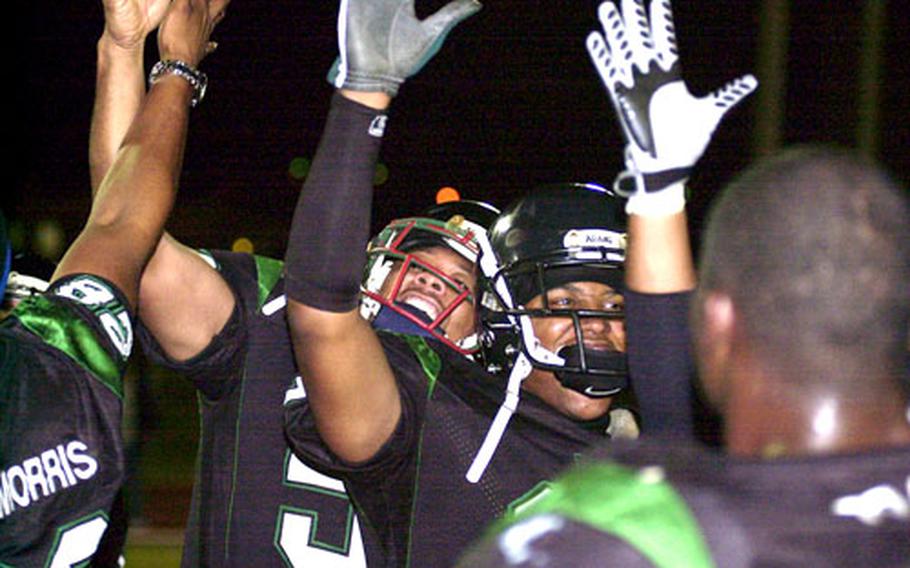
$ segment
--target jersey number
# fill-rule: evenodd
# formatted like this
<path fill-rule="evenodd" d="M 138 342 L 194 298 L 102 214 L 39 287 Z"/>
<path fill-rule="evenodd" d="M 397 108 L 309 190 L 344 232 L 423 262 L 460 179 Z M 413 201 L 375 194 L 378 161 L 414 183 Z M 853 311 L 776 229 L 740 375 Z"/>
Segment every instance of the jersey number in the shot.
<path fill-rule="evenodd" d="M 338 502 L 332 504 L 332 510 L 321 511 L 283 506 L 280 511 L 275 544 L 289 566 L 296 567 L 363 568 L 366 563 L 360 528 L 352 506 L 341 481 L 316 472 L 291 454 L 286 471 L 285 480 L 288 485 L 334 498 Z M 331 538 L 325 538 L 328 534 L 337 535 Z"/>
<path fill-rule="evenodd" d="M 107 527 L 108 522 L 100 512 L 94 515 L 80 520 L 72 524 L 59 529 L 54 546 L 51 551 L 46 565 L 50 568 L 69 568 L 87 560 L 94 554 Z"/>

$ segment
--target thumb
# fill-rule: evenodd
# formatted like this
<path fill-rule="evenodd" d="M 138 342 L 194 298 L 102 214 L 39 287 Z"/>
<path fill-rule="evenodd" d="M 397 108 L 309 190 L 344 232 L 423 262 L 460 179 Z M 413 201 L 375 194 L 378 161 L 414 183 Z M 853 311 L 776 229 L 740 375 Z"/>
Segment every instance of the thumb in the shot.
<path fill-rule="evenodd" d="M 758 85 L 757 79 L 752 74 L 747 74 L 732 81 L 710 94 L 708 98 L 713 105 L 718 109 L 721 117 L 730 109 L 754 91 Z"/>
<path fill-rule="evenodd" d="M 438 32 L 442 31 L 446 32 L 465 19 L 476 13 L 482 8 L 482 4 L 476 0 L 453 0 L 423 21 L 423 25 L 427 28 Z"/>
<path fill-rule="evenodd" d="M 421 22 L 421 26 L 427 35 L 428 43 L 424 52 L 409 73 L 411 75 L 417 73 L 440 49 L 450 30 L 461 21 L 479 11 L 482 6 L 477 0 L 454 0 Z"/>

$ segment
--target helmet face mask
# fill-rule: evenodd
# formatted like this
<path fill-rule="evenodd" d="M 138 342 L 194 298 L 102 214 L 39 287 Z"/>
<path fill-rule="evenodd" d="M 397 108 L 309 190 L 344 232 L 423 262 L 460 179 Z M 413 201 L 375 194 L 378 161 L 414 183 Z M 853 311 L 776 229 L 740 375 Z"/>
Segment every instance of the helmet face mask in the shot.
<path fill-rule="evenodd" d="M 621 302 L 599 306 L 564 307 L 552 305 L 549 297 L 552 290 L 582 282 L 592 282 L 606 285 L 619 296 L 622 291 L 626 240 L 625 235 L 625 216 L 618 200 L 602 188 L 590 185 L 572 184 L 539 188 L 508 209 L 491 231 L 491 243 L 500 265 L 495 273 L 486 275 L 481 312 L 485 361 L 490 372 L 501 373 L 511 368 L 520 353 L 524 354 L 533 367 L 553 372 L 564 386 L 591 397 L 611 396 L 628 385 L 628 374 L 624 352 L 618 350 L 589 347 L 583 321 L 599 317 L 605 324 L 625 318 Z M 555 352 L 547 348 L 534 332 L 532 320 L 538 318 L 561 318 L 572 326 L 575 339 Z"/>
<path fill-rule="evenodd" d="M 510 367 L 519 351 L 523 352 L 534 367 L 553 372 L 563 385 L 591 397 L 611 396 L 629 385 L 625 354 L 621 351 L 588 347 L 583 321 L 598 318 L 604 320 L 604 326 L 610 326 L 609 321 L 624 320 L 624 310 L 620 301 L 598 308 L 569 308 L 552 305 L 550 297 L 554 289 L 577 282 L 592 282 L 603 284 L 613 290 L 618 301 L 621 291 L 615 281 L 622 279 L 621 264 L 609 263 L 598 264 L 585 260 L 572 261 L 565 259 L 551 265 L 539 262 L 500 271 L 493 279 L 502 279 L 515 298 L 521 298 L 522 304 L 510 308 L 508 299 L 501 296 L 494 290 L 485 294 L 484 301 L 485 353 L 500 355 L 497 361 L 489 361 L 491 370 L 500 372 Z M 554 352 L 534 333 L 534 322 L 546 318 L 564 319 L 571 327 L 575 339 Z M 527 298 L 538 300 L 530 307 Z M 493 349 L 493 342 L 500 343 Z"/>
<path fill-rule="evenodd" d="M 434 337 L 462 354 L 469 355 L 479 350 L 474 314 L 475 296 L 472 283 L 428 261 L 432 249 L 443 249 L 454 252 L 470 266 L 472 282 L 480 249 L 479 239 L 486 239 L 486 228 L 458 213 L 448 214 L 472 206 L 460 201 L 457 207 L 438 206 L 430 211 L 446 220 L 427 217 L 415 217 L 395 220 L 388 225 L 370 242 L 367 252 L 368 257 L 362 288 L 361 314 L 378 327 L 400 332 Z M 424 275 L 445 290 L 438 296 L 447 298 L 442 306 L 425 309 L 422 302 L 400 298 L 409 273 L 418 278 Z M 452 328 L 450 317 L 465 304 L 471 307 L 471 332 L 464 337 L 449 337 L 445 328 Z M 499 212 L 483 204 L 477 204 L 489 209 L 489 220 Z"/>

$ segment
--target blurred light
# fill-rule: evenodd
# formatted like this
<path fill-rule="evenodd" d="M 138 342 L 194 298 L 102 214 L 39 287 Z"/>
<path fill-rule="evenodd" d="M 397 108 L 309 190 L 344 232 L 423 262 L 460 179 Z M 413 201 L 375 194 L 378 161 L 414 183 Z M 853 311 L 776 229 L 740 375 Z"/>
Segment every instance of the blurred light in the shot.
<path fill-rule="evenodd" d="M 233 252 L 250 253 L 254 253 L 254 244 L 249 238 L 245 237 L 240 237 L 235 240 L 232 244 L 231 249 Z"/>
<path fill-rule="evenodd" d="M 32 240 L 32 247 L 35 253 L 49 260 L 56 262 L 61 256 L 64 251 L 65 245 L 65 241 L 64 232 L 58 221 L 51 219 L 45 219 L 36 224 Z"/>
<path fill-rule="evenodd" d="M 389 174 L 388 167 L 381 163 L 377 163 L 376 170 L 374 176 L 373 183 L 376 187 L 384 184 L 388 180 Z"/>
<path fill-rule="evenodd" d="M 456 189 L 452 187 L 446 186 L 438 190 L 436 196 L 436 203 L 439 204 L 460 200 L 460 194 Z"/>
<path fill-rule="evenodd" d="M 20 219 L 11 220 L 7 228 L 8 234 L 8 238 L 14 251 L 24 251 L 27 239 L 27 228 L 24 222 Z"/>
<path fill-rule="evenodd" d="M 303 181 L 306 177 L 309 171 L 311 165 L 309 159 L 302 157 L 294 157 L 291 161 L 288 167 L 288 173 L 291 178 L 297 181 Z"/>

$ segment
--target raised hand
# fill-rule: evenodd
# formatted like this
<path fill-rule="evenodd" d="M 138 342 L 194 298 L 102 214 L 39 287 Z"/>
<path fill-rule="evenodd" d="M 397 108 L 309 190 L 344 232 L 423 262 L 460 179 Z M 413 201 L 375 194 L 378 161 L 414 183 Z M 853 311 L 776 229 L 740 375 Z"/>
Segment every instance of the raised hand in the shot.
<path fill-rule="evenodd" d="M 228 0 L 171 0 L 170 5 L 160 25 L 158 34 L 159 56 L 161 60 L 178 60 L 195 67 L 205 56 L 210 51 L 209 40 L 210 35 L 217 23 L 222 19 Z"/>
<path fill-rule="evenodd" d="M 649 18 L 642 0 L 622 0 L 622 16 L 612 2 L 602 2 L 598 12 L 605 36 L 596 31 L 589 33 L 586 43 L 587 50 L 612 100 L 626 140 L 626 170 L 618 176 L 613 188 L 623 195 L 640 195 L 656 192 L 671 186 L 677 186 L 681 200 L 681 183 L 687 179 L 692 167 L 704 152 L 714 131 L 725 113 L 757 87 L 757 81 L 751 74 L 738 78 L 707 96 L 699 98 L 692 95 L 681 77 L 672 11 L 669 0 L 652 0 Z"/>
<path fill-rule="evenodd" d="M 103 0 L 105 19 L 104 35 L 110 39 L 117 46 L 127 50 L 132 50 L 142 47 L 148 34 L 158 26 L 168 7 L 170 0 Z"/>
<path fill-rule="evenodd" d="M 415 74 L 437 53 L 450 30 L 461 21 L 480 10 L 481 4 L 475 0 L 454 0 L 424 20 L 418 20 L 414 10 L 414 0 L 341 0 L 338 28 L 340 55 L 330 71 L 328 79 L 334 86 L 354 91 L 382 91 L 393 97 L 405 79 Z"/>

